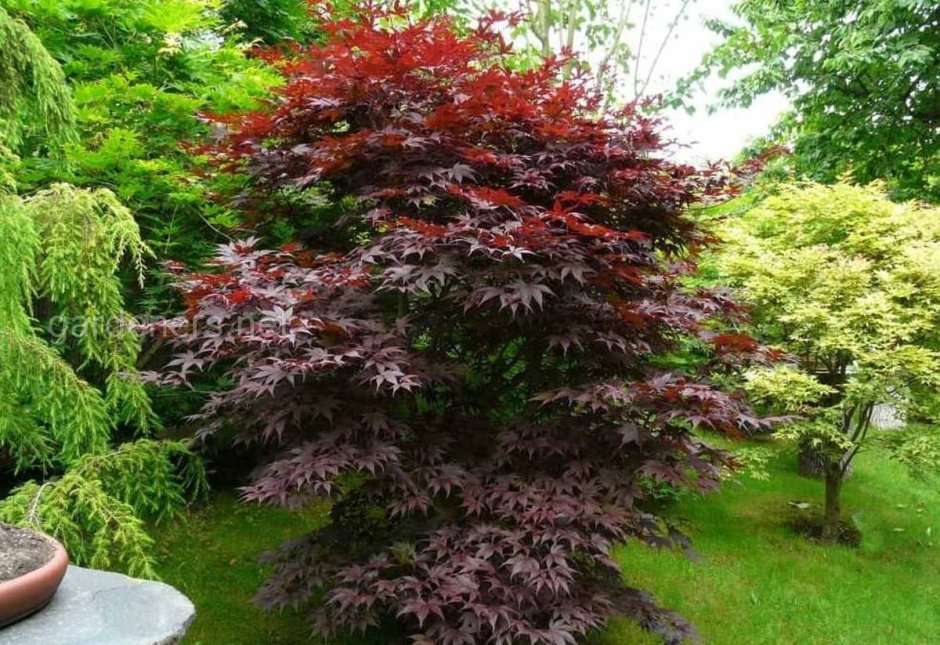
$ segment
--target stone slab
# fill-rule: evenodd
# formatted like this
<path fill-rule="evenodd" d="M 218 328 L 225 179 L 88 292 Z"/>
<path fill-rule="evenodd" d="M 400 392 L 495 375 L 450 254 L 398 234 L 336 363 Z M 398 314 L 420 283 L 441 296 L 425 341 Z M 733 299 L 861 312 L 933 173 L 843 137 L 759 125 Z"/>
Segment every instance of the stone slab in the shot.
<path fill-rule="evenodd" d="M 195 608 L 188 598 L 171 586 L 160 582 L 140 580 L 115 573 L 70 566 L 58 591 L 48 606 L 33 616 L 0 630 L 0 645 L 170 645 L 179 642 L 195 615 Z"/>

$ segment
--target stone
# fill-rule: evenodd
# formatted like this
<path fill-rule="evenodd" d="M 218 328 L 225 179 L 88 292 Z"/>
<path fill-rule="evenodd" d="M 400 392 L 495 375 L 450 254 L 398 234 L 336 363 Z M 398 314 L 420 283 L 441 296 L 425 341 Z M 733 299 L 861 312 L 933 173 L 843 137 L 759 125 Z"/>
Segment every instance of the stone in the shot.
<path fill-rule="evenodd" d="M 188 598 L 172 587 L 162 582 L 139 580 L 115 573 L 70 566 L 58 591 L 48 606 L 27 619 L 0 630 L 0 645 L 169 645 L 179 642 L 195 616 L 195 608 Z"/>

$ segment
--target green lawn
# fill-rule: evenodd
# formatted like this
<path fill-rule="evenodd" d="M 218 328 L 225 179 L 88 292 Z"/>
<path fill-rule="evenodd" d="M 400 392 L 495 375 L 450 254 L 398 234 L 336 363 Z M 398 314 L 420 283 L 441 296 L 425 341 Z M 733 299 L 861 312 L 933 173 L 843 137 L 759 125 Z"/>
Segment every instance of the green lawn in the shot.
<path fill-rule="evenodd" d="M 705 641 L 724 645 L 768 643 L 924 644 L 940 642 L 940 548 L 935 537 L 940 528 L 940 492 L 937 485 L 912 480 L 903 469 L 873 453 L 860 455 L 845 488 L 845 507 L 864 534 L 859 548 L 812 544 L 788 529 L 783 519 L 797 513 L 789 501 L 821 502 L 823 485 L 793 473 L 794 456 L 784 451 L 770 463 L 771 477 L 768 481 L 746 480 L 704 500 L 684 499 L 671 513 L 684 521 L 701 559 L 695 562 L 673 552 L 655 552 L 639 546 L 621 547 L 616 558 L 623 564 L 628 582 L 652 591 L 664 605 L 673 608 L 695 624 Z M 617 624 L 601 640 L 604 644 L 638 642 L 633 626 Z"/>
<path fill-rule="evenodd" d="M 310 631 L 305 618 L 299 611 L 283 611 L 269 614 L 251 604 L 250 600 L 267 574 L 258 561 L 259 554 L 306 530 L 322 525 L 328 519 L 326 506 L 298 512 L 241 503 L 231 495 L 214 495 L 209 506 L 158 527 L 156 535 L 161 562 L 157 570 L 164 581 L 175 586 L 192 600 L 197 609 L 197 616 L 184 641 L 185 645 L 293 645 L 309 639 Z"/>
<path fill-rule="evenodd" d="M 914 481 L 899 467 L 872 453 L 860 455 L 846 489 L 846 507 L 863 533 L 862 545 L 857 548 L 812 544 L 789 529 L 786 520 L 798 512 L 788 502 L 797 501 L 819 504 L 822 484 L 793 474 L 794 456 L 783 450 L 771 461 L 769 481 L 746 479 L 704 499 L 687 497 L 669 511 L 692 536 L 699 560 L 690 560 L 675 552 L 658 552 L 632 545 L 617 550 L 629 583 L 653 592 L 664 605 L 675 609 L 694 623 L 706 642 L 724 644 L 793 643 L 912 644 L 940 642 L 940 547 L 930 533 L 940 531 L 940 491 L 937 484 Z M 268 616 L 247 603 L 265 574 L 256 562 L 257 553 L 325 520 L 325 508 L 298 513 L 239 505 L 232 497 L 217 496 L 209 507 L 157 532 L 163 558 L 160 575 L 192 598 L 200 613 L 186 642 L 207 644 L 302 643 L 310 637 L 302 616 L 290 611 Z M 657 642 L 628 623 L 618 622 L 595 640 L 605 645 Z"/>

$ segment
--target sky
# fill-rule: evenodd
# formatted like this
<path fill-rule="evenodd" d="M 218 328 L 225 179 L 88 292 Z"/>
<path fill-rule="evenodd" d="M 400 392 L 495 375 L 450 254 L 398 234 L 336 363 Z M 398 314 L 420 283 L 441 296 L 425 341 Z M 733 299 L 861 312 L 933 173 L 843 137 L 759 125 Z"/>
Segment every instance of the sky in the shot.
<path fill-rule="evenodd" d="M 767 94 L 745 109 L 721 108 L 709 115 L 707 107 L 718 103 L 717 94 L 719 88 L 728 83 L 717 78 L 711 80 L 703 92 L 695 97 L 696 112 L 690 115 L 683 110 L 671 110 L 666 114 L 672 128 L 672 137 L 690 146 L 676 152 L 675 156 L 683 161 L 696 162 L 732 158 L 750 139 L 767 133 L 777 118 L 789 106 L 787 101 L 781 94 Z M 699 63 L 703 54 L 721 40 L 703 24 L 706 18 L 734 19 L 730 10 L 733 0 L 693 0 L 687 11 L 687 18 L 679 23 L 656 68 L 656 87 L 651 85 L 650 93 L 674 87 L 676 80 L 691 72 Z M 646 38 L 655 45 L 647 55 L 641 57 L 641 63 L 654 55 L 681 0 L 654 0 L 654 6 L 658 8 L 653 25 Z"/>

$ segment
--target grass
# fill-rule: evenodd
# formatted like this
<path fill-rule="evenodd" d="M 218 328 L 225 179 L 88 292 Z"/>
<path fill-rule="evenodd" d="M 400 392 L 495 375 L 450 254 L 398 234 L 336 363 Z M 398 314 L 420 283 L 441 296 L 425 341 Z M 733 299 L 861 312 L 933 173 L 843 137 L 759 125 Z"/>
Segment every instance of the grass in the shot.
<path fill-rule="evenodd" d="M 683 521 L 701 558 L 695 561 L 673 552 L 651 550 L 636 544 L 620 548 L 616 555 L 630 584 L 652 591 L 663 605 L 673 608 L 693 623 L 705 641 L 725 645 L 771 643 L 921 644 L 940 642 L 940 546 L 931 534 L 940 531 L 940 491 L 937 484 L 912 480 L 903 469 L 873 452 L 860 454 L 845 488 L 844 508 L 863 532 L 860 548 L 814 544 L 795 534 L 785 521 L 798 513 L 789 502 L 809 502 L 815 506 L 805 512 L 820 512 L 822 484 L 794 474 L 795 454 L 781 450 L 769 464 L 770 480 L 745 479 L 740 485 L 729 485 L 719 494 L 704 499 L 683 499 L 670 513 Z M 631 625 L 616 623 L 598 642 L 608 644 L 653 642 Z"/>
<path fill-rule="evenodd" d="M 328 509 L 322 506 L 298 512 L 241 503 L 232 494 L 216 494 L 208 506 L 183 516 L 180 520 L 157 527 L 155 538 L 159 547 L 160 563 L 158 573 L 164 581 L 175 586 L 192 600 L 198 613 L 184 640 L 184 645 L 293 645 L 310 641 L 310 628 L 305 616 L 299 611 L 265 612 L 251 603 L 251 598 L 265 579 L 266 571 L 259 563 L 259 554 L 301 533 L 323 525 L 328 520 Z"/>
<path fill-rule="evenodd" d="M 629 584 L 652 591 L 660 602 L 693 622 L 705 641 L 724 645 L 774 643 L 918 644 L 938 642 L 940 631 L 940 544 L 930 534 L 940 532 L 940 491 L 937 484 L 913 480 L 899 467 L 875 452 L 860 455 L 845 489 L 845 509 L 863 532 L 859 548 L 813 544 L 787 527 L 794 514 L 818 512 L 823 485 L 794 474 L 795 455 L 781 448 L 769 462 L 769 480 L 746 479 L 704 499 L 687 496 L 668 511 L 691 534 L 698 559 L 634 545 L 622 546 L 616 554 Z M 161 528 L 157 536 L 163 558 L 160 575 L 189 595 L 200 612 L 185 642 L 191 645 L 225 643 L 249 645 L 310 642 L 310 633 L 303 616 L 293 611 L 267 615 L 247 603 L 266 573 L 257 563 L 257 553 L 326 520 L 325 507 L 299 513 L 240 505 L 230 496 L 221 495 L 206 508 L 185 517 L 181 523 Z M 618 620 L 594 641 L 600 645 L 653 643 L 658 642 L 631 624 Z M 813 505 L 808 511 L 797 511 L 789 502 L 807 502 Z"/>

